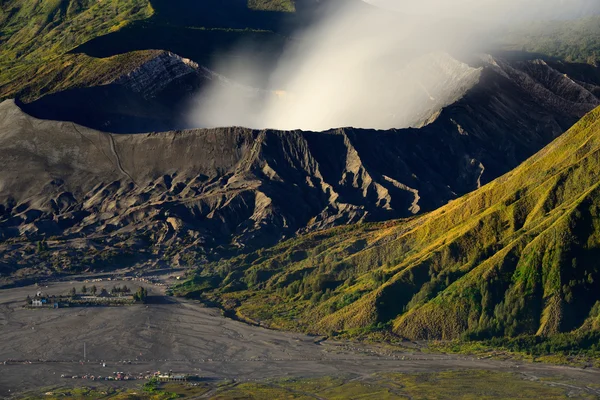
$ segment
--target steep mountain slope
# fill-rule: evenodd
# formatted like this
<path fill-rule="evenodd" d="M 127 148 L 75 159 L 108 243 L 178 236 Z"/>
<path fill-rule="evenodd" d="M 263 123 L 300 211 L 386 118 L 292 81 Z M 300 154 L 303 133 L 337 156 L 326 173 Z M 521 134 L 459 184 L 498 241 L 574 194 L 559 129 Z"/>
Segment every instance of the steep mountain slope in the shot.
<path fill-rule="evenodd" d="M 19 92 L 28 81 L 41 81 L 37 75 L 47 76 L 53 69 L 55 84 L 59 86 L 72 77 L 68 74 L 62 74 L 61 65 L 77 63 L 81 58 L 65 56 L 66 52 L 94 37 L 118 30 L 131 22 L 148 18 L 152 15 L 153 10 L 147 0 L 108 1 L 80 0 L 58 0 L 48 1 L 24 0 L 10 0 L 0 3 L 0 77 L 0 98 L 5 98 Z"/>
<path fill-rule="evenodd" d="M 135 38 L 138 31 L 147 38 L 153 38 L 153 31 L 159 35 L 166 34 L 175 42 L 184 43 L 183 49 L 196 49 L 199 54 L 206 54 L 209 58 L 214 51 L 224 51 L 236 41 L 247 39 L 265 40 L 269 37 L 280 38 L 263 29 L 274 29 L 288 19 L 293 19 L 296 14 L 287 12 L 271 12 L 286 8 L 288 12 L 292 6 L 290 1 L 268 0 L 253 4 L 254 11 L 250 9 L 247 0 L 209 1 L 180 1 L 174 2 L 158 0 L 97 1 L 81 0 L 64 0 L 42 2 L 35 0 L 9 0 L 0 4 L 0 99 L 13 98 L 33 99 L 62 88 L 88 86 L 88 82 L 73 72 L 78 70 L 85 76 L 90 76 L 99 64 L 110 64 L 114 70 L 130 69 L 131 54 L 99 60 L 80 54 L 69 54 L 73 49 L 90 40 L 126 29 L 124 45 Z M 149 50 L 168 48 L 157 42 Z M 311 0 L 304 1 L 310 9 Z M 112 54 L 118 54 L 117 45 Z M 209 28 L 218 28 L 215 33 Z"/>
<path fill-rule="evenodd" d="M 121 49 L 134 43 L 146 43 L 150 46 L 138 45 L 138 50 L 152 50 L 161 49 L 175 52 L 189 58 L 192 53 L 195 61 L 205 63 L 220 52 L 224 52 L 239 41 L 255 41 L 262 45 L 272 40 L 277 44 L 283 38 L 274 31 L 287 32 L 303 24 L 312 13 L 318 13 L 323 3 L 316 0 L 302 0 L 297 2 L 290 0 L 179 0 L 175 2 L 160 0 L 117 0 L 105 1 L 83 0 L 56 0 L 48 1 L 26 0 L 10 0 L 0 3 L 0 99 L 38 96 L 55 87 L 81 87 L 82 82 L 71 74 L 63 74 L 61 65 L 73 65 L 80 70 L 99 61 L 80 55 L 68 54 L 86 42 L 92 42 L 84 48 L 94 48 L 95 39 L 101 38 L 100 48 L 108 57 L 123 53 Z M 119 69 L 124 58 L 110 58 L 115 68 Z M 39 87 L 46 83 L 46 90 L 32 93 L 32 87 Z M 272 57 L 270 46 L 266 46 L 264 57 Z M 53 76 L 53 81 L 46 81 L 49 75 Z"/>
<path fill-rule="evenodd" d="M 77 88 L 93 87 L 109 84 L 122 75 L 130 73 L 155 57 L 161 52 L 157 51 L 138 51 L 102 59 L 94 58 L 79 54 L 62 56 L 48 61 L 41 65 L 31 65 L 32 69 L 26 73 L 20 74 L 11 81 L 0 87 L 1 98 L 18 98 L 22 101 L 31 101 L 52 93 Z"/>
<path fill-rule="evenodd" d="M 167 262 L 190 264 L 238 250 L 245 251 L 272 244 L 298 233 L 361 221 L 374 221 L 403 217 L 434 209 L 508 171 L 568 128 L 577 118 L 600 103 L 593 93 L 595 85 L 574 81 L 541 61 L 511 63 L 487 58 L 478 83 L 461 100 L 443 110 L 430 124 L 420 129 L 381 131 L 341 129 L 320 133 L 259 131 L 238 128 L 131 135 L 110 135 L 65 122 L 41 121 L 26 115 L 10 101 L 2 104 L 0 226 L 4 262 L 10 273 L 36 265 L 38 272 L 25 269 L 19 273 L 53 272 L 101 266 L 93 263 L 102 259 L 143 265 Z M 37 111 L 67 110 L 60 118 L 87 116 L 80 110 L 97 111 L 98 123 L 110 122 L 116 125 L 131 118 L 138 123 L 156 124 L 153 118 L 169 116 L 176 122 L 177 113 L 155 98 L 169 99 L 168 93 L 182 94 L 184 88 L 202 84 L 205 79 L 227 80 L 173 54 L 157 52 L 133 71 L 94 88 L 80 89 L 54 103 L 59 94 L 39 99 Z M 55 253 L 35 253 L 35 243 L 45 240 L 53 244 Z M 104 101 L 93 92 L 108 96 L 119 93 L 117 100 Z M 123 261 L 121 255 L 135 253 L 139 256 Z M 24 107 L 36 112 L 36 101 Z"/>
<path fill-rule="evenodd" d="M 154 11 L 147 0 L 108 1 L 82 0 L 63 0 L 42 2 L 29 0 L 9 0 L 2 3 L 0 10 L 0 39 L 3 43 L 0 52 L 0 59 L 4 62 L 19 60 L 22 65 L 25 61 L 37 62 L 36 58 L 46 58 L 51 55 L 63 53 L 92 38 L 116 30 L 132 21 L 148 18 Z"/>
<path fill-rule="evenodd" d="M 70 121 L 101 130 L 120 133 L 133 133 L 181 129 L 186 127 L 186 113 L 191 101 L 204 84 L 213 80 L 225 84 L 227 80 L 211 71 L 177 55 L 161 51 L 139 52 L 136 61 L 143 58 L 143 62 L 135 62 L 120 63 L 128 67 L 104 76 L 97 85 L 91 84 L 46 95 L 38 100 L 28 103 L 18 102 L 22 109 L 39 118 Z"/>
<path fill-rule="evenodd" d="M 517 168 L 487 185 L 433 212 L 417 218 L 375 225 L 362 225 L 331 230 L 297 238 L 271 249 L 199 269 L 197 276 L 182 287 L 182 291 L 214 301 L 246 318 L 274 326 L 324 333 L 333 331 L 372 330 L 388 326 L 397 335 L 412 339 L 454 339 L 466 333 L 475 337 L 510 336 L 525 334 L 546 336 L 564 332 L 583 333 L 600 330 L 600 268 L 597 262 L 600 250 L 600 112 L 599 108 L 585 117 L 569 131 Z"/>

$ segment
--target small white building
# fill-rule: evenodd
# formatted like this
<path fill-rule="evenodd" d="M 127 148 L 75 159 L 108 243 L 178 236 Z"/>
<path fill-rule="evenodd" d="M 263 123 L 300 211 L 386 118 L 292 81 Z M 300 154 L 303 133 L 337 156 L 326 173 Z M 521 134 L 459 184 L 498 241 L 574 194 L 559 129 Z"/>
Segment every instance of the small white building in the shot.
<path fill-rule="evenodd" d="M 39 307 L 43 306 L 42 300 L 40 299 L 33 299 L 31 303 L 31 306 L 35 307 Z"/>

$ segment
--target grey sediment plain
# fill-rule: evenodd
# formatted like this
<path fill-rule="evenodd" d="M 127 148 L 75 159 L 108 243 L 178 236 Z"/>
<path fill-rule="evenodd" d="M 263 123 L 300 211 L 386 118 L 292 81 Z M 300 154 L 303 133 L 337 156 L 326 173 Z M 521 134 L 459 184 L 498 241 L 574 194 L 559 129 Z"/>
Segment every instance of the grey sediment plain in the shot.
<path fill-rule="evenodd" d="M 211 379 L 254 380 L 332 376 L 367 376 L 380 372 L 416 373 L 449 370 L 480 369 L 494 371 L 510 371 L 533 377 L 567 381 L 585 390 L 590 383 L 600 382 L 600 371 L 592 368 L 587 369 L 487 359 L 460 355 L 426 354 L 406 348 L 396 348 L 335 341 L 293 333 L 276 331 L 249 325 L 223 317 L 217 309 L 207 308 L 198 302 L 163 296 L 164 286 L 149 286 L 144 284 L 157 301 L 153 304 L 120 307 L 72 308 L 33 310 L 23 308 L 25 297 L 41 289 L 34 286 L 0 290 L 0 397 L 13 393 L 49 387 L 91 385 L 91 381 L 64 379 L 61 375 L 109 375 L 116 370 L 134 374 L 147 371 L 168 370 L 194 374 Z M 56 282 L 40 288 L 49 294 L 66 294 L 73 287 L 80 288 L 83 282 Z M 136 387 L 141 381 L 110 382 L 114 386 Z M 111 287 L 119 281 L 95 283 L 99 287 Z M 127 281 L 127 285 L 134 289 L 138 283 Z M 82 360 L 85 342 L 87 360 Z"/>

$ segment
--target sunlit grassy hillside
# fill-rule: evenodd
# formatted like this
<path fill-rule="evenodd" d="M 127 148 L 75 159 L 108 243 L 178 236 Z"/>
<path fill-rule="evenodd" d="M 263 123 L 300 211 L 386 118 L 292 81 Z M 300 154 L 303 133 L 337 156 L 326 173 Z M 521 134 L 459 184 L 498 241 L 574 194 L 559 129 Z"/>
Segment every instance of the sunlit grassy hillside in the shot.
<path fill-rule="evenodd" d="M 600 61 L 600 16 L 593 16 L 577 20 L 560 21 L 531 23 L 508 32 L 501 40 L 503 47 L 507 49 L 537 53 L 548 56 L 556 57 L 571 62 L 578 62 L 596 64 Z"/>
<path fill-rule="evenodd" d="M 88 84 L 88 77 L 95 75 L 103 76 L 103 63 L 83 56 L 77 57 L 64 54 L 75 47 L 95 37 L 115 31 L 134 21 L 150 17 L 154 12 L 148 0 L 113 0 L 107 1 L 85 0 L 51 0 L 47 1 L 27 0 L 9 0 L 0 4 L 0 94 L 0 99 L 22 94 L 22 89 L 26 87 L 29 92 L 39 90 L 41 94 L 61 86 L 78 86 Z M 127 62 L 132 61 L 135 57 L 111 59 L 113 69 L 118 70 L 127 66 Z"/>
<path fill-rule="evenodd" d="M 256 10 L 278 11 L 285 12 L 295 12 L 295 4 L 294 0 L 248 0 L 248 8 Z"/>
<path fill-rule="evenodd" d="M 178 28 L 195 32 L 205 26 L 216 26 L 223 29 L 232 27 L 245 28 L 261 20 L 260 15 L 278 13 L 258 11 L 280 11 L 290 12 L 295 10 L 293 0 L 237 0 L 196 2 L 187 0 L 172 2 L 161 0 L 50 0 L 46 1 L 30 0 L 9 0 L 0 3 L 0 100 L 13 97 L 32 100 L 44 94 L 75 87 L 87 86 L 107 79 L 105 72 L 108 63 L 115 74 L 121 71 L 129 71 L 147 57 L 147 53 L 133 53 L 125 57 L 113 57 L 100 61 L 93 57 L 68 54 L 75 48 L 95 38 L 119 31 L 136 23 L 141 25 L 138 30 L 147 26 L 155 29 Z M 198 47 L 198 39 L 195 34 L 186 45 L 190 48 Z M 103 50 L 111 55 L 120 53 L 109 49 Z M 89 78 L 95 75 L 102 77 L 91 82 Z M 158 50 L 162 47 L 149 47 Z M 229 33 L 225 29 L 223 35 Z"/>
<path fill-rule="evenodd" d="M 152 15 L 153 10 L 148 0 L 117 0 L 107 1 L 85 0 L 49 0 L 45 1 L 29 0 L 10 0 L 2 4 L 0 19 L 0 32 L 2 43 L 0 50 L 0 58 L 3 63 L 19 60 L 23 63 L 31 62 L 35 63 L 50 58 L 54 55 L 63 53 L 88 40 L 93 37 L 117 30 L 134 20 L 145 19 Z"/>
<path fill-rule="evenodd" d="M 413 219 L 380 224 L 345 227 L 297 238 L 270 249 L 199 269 L 196 276 L 178 288 L 179 293 L 203 298 L 235 313 L 238 317 L 275 327 L 327 334 L 385 331 L 410 339 L 453 339 L 466 336 L 480 338 L 528 335 L 550 336 L 563 332 L 586 336 L 600 330 L 600 171 L 600 109 L 596 109 L 566 133 L 512 172 L 434 212 Z"/>

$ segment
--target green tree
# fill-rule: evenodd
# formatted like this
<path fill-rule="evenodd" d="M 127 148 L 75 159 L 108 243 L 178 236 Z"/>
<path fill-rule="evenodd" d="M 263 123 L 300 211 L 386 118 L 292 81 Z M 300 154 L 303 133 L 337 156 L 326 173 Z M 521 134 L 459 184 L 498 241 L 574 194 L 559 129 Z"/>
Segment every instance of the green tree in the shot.
<path fill-rule="evenodd" d="M 147 297 L 147 291 L 144 287 L 140 287 L 136 292 L 134 295 L 134 300 L 136 301 L 145 302 L 145 301 Z"/>
<path fill-rule="evenodd" d="M 84 294 L 88 293 L 87 292 L 87 288 L 86 285 L 83 285 L 81 289 L 81 293 Z"/>
<path fill-rule="evenodd" d="M 71 297 L 75 297 L 77 294 L 76 288 L 74 287 L 73 287 L 70 292 L 71 296 Z"/>
<path fill-rule="evenodd" d="M 41 253 L 48 250 L 48 246 L 46 242 L 44 241 L 39 241 L 37 244 L 37 252 L 40 253 Z"/>
<path fill-rule="evenodd" d="M 97 288 L 96 285 L 93 285 L 91 289 L 92 296 L 93 295 L 95 296 L 97 292 Z"/>

